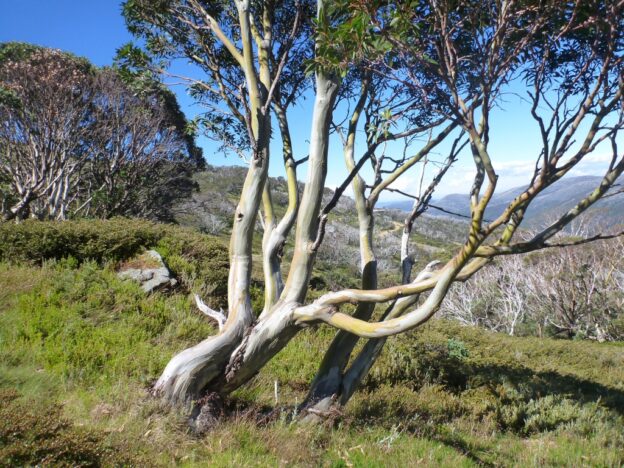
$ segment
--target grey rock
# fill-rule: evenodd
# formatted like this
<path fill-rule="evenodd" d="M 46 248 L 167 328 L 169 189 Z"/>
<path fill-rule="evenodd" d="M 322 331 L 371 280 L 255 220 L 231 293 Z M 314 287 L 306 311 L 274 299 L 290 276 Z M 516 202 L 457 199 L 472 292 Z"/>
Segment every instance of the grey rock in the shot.
<path fill-rule="evenodd" d="M 159 253 L 153 250 L 148 250 L 139 257 L 145 259 L 147 262 L 159 265 L 151 268 L 129 268 L 118 272 L 118 276 L 123 279 L 130 279 L 141 283 L 141 287 L 146 293 L 150 293 L 158 289 L 176 286 L 177 280 L 171 277 L 170 272 L 165 265 Z"/>

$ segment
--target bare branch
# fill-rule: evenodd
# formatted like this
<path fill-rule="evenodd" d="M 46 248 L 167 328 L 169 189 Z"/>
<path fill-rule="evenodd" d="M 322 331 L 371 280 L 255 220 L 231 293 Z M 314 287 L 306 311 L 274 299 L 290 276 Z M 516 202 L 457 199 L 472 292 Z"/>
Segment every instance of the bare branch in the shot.
<path fill-rule="evenodd" d="M 221 332 L 227 319 L 227 318 L 222 309 L 219 311 L 212 309 L 203 302 L 199 295 L 194 294 L 194 298 L 198 309 L 208 317 L 216 321 L 220 330 Z"/>

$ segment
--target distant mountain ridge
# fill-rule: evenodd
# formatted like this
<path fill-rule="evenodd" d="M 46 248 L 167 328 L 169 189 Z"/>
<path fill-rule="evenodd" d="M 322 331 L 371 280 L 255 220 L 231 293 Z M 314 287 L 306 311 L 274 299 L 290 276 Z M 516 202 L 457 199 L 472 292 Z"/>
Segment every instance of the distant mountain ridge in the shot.
<path fill-rule="evenodd" d="M 601 177 L 595 176 L 579 176 L 562 179 L 544 190 L 532 203 L 526 213 L 524 225 L 530 228 L 538 228 L 547 224 L 574 206 L 584 197 L 593 191 L 600 184 Z M 594 226 L 599 225 L 607 228 L 624 224 L 624 194 L 600 200 L 582 215 L 583 221 Z M 465 216 L 470 215 L 468 194 L 452 194 L 432 201 L 432 204 L 445 210 Z M 510 202 L 523 191 L 526 187 L 516 187 L 494 195 L 485 213 L 485 217 L 489 219 L 495 218 L 500 215 Z M 409 200 L 379 203 L 380 207 L 407 211 L 411 210 L 413 202 Z M 427 213 L 432 216 L 442 216 L 460 218 L 430 207 Z"/>

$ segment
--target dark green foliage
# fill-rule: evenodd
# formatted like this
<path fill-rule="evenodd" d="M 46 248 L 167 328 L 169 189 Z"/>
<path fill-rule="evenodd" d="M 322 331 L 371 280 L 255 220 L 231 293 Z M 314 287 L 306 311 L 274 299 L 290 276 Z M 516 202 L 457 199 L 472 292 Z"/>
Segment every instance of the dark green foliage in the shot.
<path fill-rule="evenodd" d="M 18 96 L 12 91 L 1 86 L 0 84 L 0 105 L 5 106 L 8 108 L 12 108 L 16 109 L 21 107 L 21 103 Z"/>
<path fill-rule="evenodd" d="M 392 50 L 392 45 L 385 36 L 386 31 L 381 21 L 374 21 L 374 16 L 382 6 L 384 2 L 372 1 L 353 4 L 352 1 L 337 1 L 325 2 L 325 6 L 315 23 L 316 29 L 316 45 L 317 49 L 314 59 L 308 64 L 308 69 L 311 73 L 317 67 L 326 71 L 338 73 L 345 76 L 353 66 L 367 60 L 373 61 Z"/>
<path fill-rule="evenodd" d="M 0 224 L 0 260 L 16 262 L 22 261 L 40 263 L 45 260 L 72 257 L 80 262 L 90 259 L 100 262 L 107 260 L 117 261 L 131 257 L 145 247 L 154 245 L 163 234 L 163 226 L 143 221 L 134 221 L 119 218 L 110 220 L 88 220 L 57 222 L 43 222 L 28 220 L 18 224 L 11 223 Z"/>
<path fill-rule="evenodd" d="M 63 417 L 61 406 L 45 402 L 21 401 L 17 392 L 9 389 L 0 389 L 0 466 L 44 466 L 71 467 L 113 465 L 124 465 L 132 462 L 127 457 L 112 447 L 102 443 L 101 437 L 91 431 L 77 427 L 70 421 Z"/>
<path fill-rule="evenodd" d="M 447 343 L 448 354 L 450 358 L 458 359 L 461 360 L 466 358 L 470 355 L 466 348 L 464 343 L 458 340 L 451 338 L 450 337 Z"/>
<path fill-rule="evenodd" d="M 157 249 L 164 258 L 168 266 L 174 275 L 188 290 L 198 294 L 206 299 L 210 299 L 213 307 L 225 307 L 227 303 L 227 280 L 229 269 L 229 263 L 226 245 L 220 241 L 216 241 L 189 229 L 177 229 L 174 235 L 166 235 L 162 237 L 157 245 Z"/>

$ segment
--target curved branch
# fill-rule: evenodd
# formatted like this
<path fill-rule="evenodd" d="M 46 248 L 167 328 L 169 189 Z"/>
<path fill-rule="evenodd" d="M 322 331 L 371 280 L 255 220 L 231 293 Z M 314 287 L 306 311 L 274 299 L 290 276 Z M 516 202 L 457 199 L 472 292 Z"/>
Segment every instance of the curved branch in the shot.
<path fill-rule="evenodd" d="M 413 311 L 403 316 L 379 322 L 367 322 L 337 311 L 336 306 L 328 306 L 315 312 L 313 319 L 322 321 L 334 327 L 365 338 L 381 338 L 398 334 L 414 328 L 425 322 L 437 311 L 443 300 L 449 287 L 457 275 L 459 267 L 444 269 L 437 279 L 437 283 L 424 303 Z M 295 311 L 295 315 L 299 321 L 306 321 L 307 317 L 303 317 Z"/>
<path fill-rule="evenodd" d="M 414 282 L 408 285 L 401 285 L 382 289 L 372 290 L 348 289 L 326 294 L 315 301 L 311 304 L 297 308 L 294 312 L 295 321 L 303 323 L 319 320 L 323 320 L 321 316 L 336 311 L 339 306 L 346 303 L 368 302 L 379 303 L 387 302 L 404 297 L 411 296 L 432 290 L 438 285 L 442 277 L 442 273 L 449 270 L 449 265 L 455 260 L 451 260 L 443 269 L 419 281 Z M 455 275 L 454 281 L 464 281 L 486 264 L 489 259 L 477 258 L 472 260 Z"/>
<path fill-rule="evenodd" d="M 208 317 L 216 321 L 221 332 L 227 319 L 223 311 L 224 310 L 217 311 L 211 308 L 206 304 L 203 301 L 198 294 L 194 294 L 194 298 L 198 309 Z"/>

